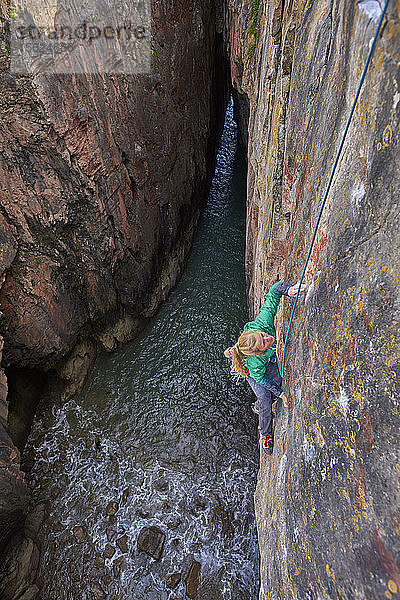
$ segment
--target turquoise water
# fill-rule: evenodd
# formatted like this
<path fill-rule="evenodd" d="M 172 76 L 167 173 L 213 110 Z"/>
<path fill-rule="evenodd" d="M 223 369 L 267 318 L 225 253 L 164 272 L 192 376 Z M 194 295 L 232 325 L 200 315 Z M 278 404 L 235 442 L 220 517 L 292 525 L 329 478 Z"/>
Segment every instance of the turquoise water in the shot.
<path fill-rule="evenodd" d="M 257 421 L 250 409 L 251 395 L 244 382 L 238 386 L 232 381 L 223 349 L 234 341 L 247 317 L 244 274 L 245 192 L 246 177 L 244 160 L 237 151 L 235 126 L 230 105 L 220 146 L 214 180 L 187 268 L 178 286 L 153 320 L 137 339 L 116 352 L 99 358 L 83 392 L 66 404 L 40 409 L 26 450 L 35 453 L 35 465 L 29 476 L 37 500 L 50 499 L 51 510 L 41 571 L 45 586 L 43 599 L 93 599 L 92 591 L 102 589 L 107 599 L 170 600 L 185 597 L 183 580 L 173 591 L 166 586 L 166 577 L 173 572 L 185 573 L 193 558 L 201 563 L 201 578 L 197 598 L 205 600 L 254 600 L 258 592 L 258 550 L 253 501 L 258 466 Z M 137 550 L 136 542 L 140 529 L 154 524 L 167 534 L 162 560 L 156 561 Z M 77 542 L 72 529 L 78 525 L 85 528 L 86 541 Z M 108 542 L 117 550 L 112 558 L 100 559 Z M 111 500 L 120 505 L 114 517 L 107 516 L 106 508 Z M 115 541 L 125 534 L 128 550 L 119 548 Z M 123 555 L 121 573 L 113 563 Z"/>

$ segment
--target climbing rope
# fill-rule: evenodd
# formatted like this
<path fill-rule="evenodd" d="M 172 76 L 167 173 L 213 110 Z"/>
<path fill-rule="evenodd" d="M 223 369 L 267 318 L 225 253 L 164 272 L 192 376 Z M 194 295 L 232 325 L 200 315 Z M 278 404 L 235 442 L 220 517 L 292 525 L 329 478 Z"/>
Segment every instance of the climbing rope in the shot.
<path fill-rule="evenodd" d="M 317 232 L 326 202 L 331 185 L 336 169 L 344 144 L 350 124 L 361 90 L 372 55 L 381 27 L 385 15 L 389 0 L 386 0 L 384 7 L 382 11 L 373 41 L 367 57 L 363 72 L 360 81 L 347 122 L 346 126 L 332 170 L 319 213 L 312 238 L 308 254 L 301 277 L 299 287 L 291 313 L 288 330 L 286 335 L 282 359 L 282 367 L 280 367 L 278 362 L 278 367 L 282 377 L 284 371 L 286 350 L 287 344 L 298 299 L 308 263 L 311 255 Z"/>

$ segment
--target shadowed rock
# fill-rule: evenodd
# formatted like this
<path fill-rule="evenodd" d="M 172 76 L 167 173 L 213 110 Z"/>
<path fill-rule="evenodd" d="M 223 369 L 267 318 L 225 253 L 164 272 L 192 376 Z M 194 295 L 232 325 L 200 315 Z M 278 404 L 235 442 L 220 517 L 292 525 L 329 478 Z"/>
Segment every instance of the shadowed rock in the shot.
<path fill-rule="evenodd" d="M 196 597 L 198 585 L 199 585 L 200 572 L 201 568 L 201 564 L 197 561 L 193 561 L 190 567 L 188 574 L 186 578 L 186 592 L 188 597 L 192 599 Z"/>
<path fill-rule="evenodd" d="M 39 592 L 39 588 L 34 584 L 29 587 L 22 595 L 23 596 L 19 596 L 18 600 L 35 600 L 37 597 Z"/>
<path fill-rule="evenodd" d="M 128 543 L 127 545 L 128 538 L 126 534 L 120 538 L 116 541 L 116 543 L 122 552 L 124 553 L 128 552 Z"/>
<path fill-rule="evenodd" d="M 141 530 L 138 537 L 137 546 L 139 550 L 144 552 L 155 559 L 160 560 L 163 550 L 165 539 L 165 535 L 162 530 L 155 526 L 149 526 L 151 527 L 146 527 Z"/>
<path fill-rule="evenodd" d="M 24 513 L 28 503 L 28 489 L 25 482 L 24 473 L 20 471 L 20 455 L 19 451 L 13 444 L 11 439 L 0 423 L 0 488 L 1 492 L 0 497 L 0 552 L 12 534 L 22 526 L 24 518 Z"/>
<path fill-rule="evenodd" d="M 78 543 L 82 543 L 86 541 L 87 541 L 88 538 L 86 529 L 82 526 L 75 526 L 73 529 L 73 534 Z"/>
<path fill-rule="evenodd" d="M 41 503 L 36 505 L 32 511 L 28 515 L 25 521 L 24 528 L 24 532 L 26 536 L 35 539 L 42 524 L 46 516 L 48 505 L 47 503 Z"/>
<path fill-rule="evenodd" d="M 33 540 L 18 533 L 10 542 L 2 558 L 0 565 L 0 594 L 1 600 L 13 600 L 20 597 L 21 593 L 27 592 L 33 586 L 39 562 L 39 551 Z"/>
<path fill-rule="evenodd" d="M 182 575 L 180 574 L 182 573 L 174 573 L 167 576 L 166 583 L 167 587 L 172 588 L 170 589 L 175 589 L 181 580 Z"/>
<path fill-rule="evenodd" d="M 110 501 L 106 508 L 106 514 L 109 516 L 114 516 L 117 512 L 119 508 L 119 504 L 117 502 L 113 501 Z"/>
<path fill-rule="evenodd" d="M 116 550 L 110 543 L 106 544 L 105 549 L 103 554 L 104 558 L 108 558 L 108 559 L 112 558 L 116 551 Z"/>

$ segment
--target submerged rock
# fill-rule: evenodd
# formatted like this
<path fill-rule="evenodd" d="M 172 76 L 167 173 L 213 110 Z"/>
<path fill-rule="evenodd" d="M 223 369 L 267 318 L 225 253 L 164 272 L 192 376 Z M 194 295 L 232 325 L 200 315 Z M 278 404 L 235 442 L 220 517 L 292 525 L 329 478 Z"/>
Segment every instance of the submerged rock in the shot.
<path fill-rule="evenodd" d="M 106 508 L 106 513 L 108 516 L 112 516 L 116 514 L 119 508 L 119 504 L 117 502 L 113 501 L 110 501 Z"/>
<path fill-rule="evenodd" d="M 113 557 L 116 551 L 116 550 L 110 543 L 106 544 L 105 549 L 103 553 L 104 558 L 108 558 L 109 559 Z"/>
<path fill-rule="evenodd" d="M 120 573 L 126 568 L 126 562 L 124 557 L 122 556 L 121 556 L 114 560 L 113 565 L 113 570 L 114 576 L 115 578 L 119 577 Z"/>
<path fill-rule="evenodd" d="M 93 517 L 91 516 L 87 518 L 86 522 L 89 527 L 93 527 L 94 526 L 94 522 L 95 522 Z"/>
<path fill-rule="evenodd" d="M 128 552 L 128 547 L 127 540 L 128 542 L 128 537 L 126 534 L 124 535 L 116 541 L 116 543 L 122 552 L 124 553 Z"/>
<path fill-rule="evenodd" d="M 88 538 L 86 529 L 82 526 L 78 525 L 73 528 L 73 534 L 78 543 L 82 543 L 87 541 Z"/>
<path fill-rule="evenodd" d="M 96 555 L 95 560 L 95 566 L 100 569 L 101 569 L 104 567 L 105 563 L 105 558 L 100 555 Z"/>
<path fill-rule="evenodd" d="M 221 587 L 221 579 L 225 572 L 224 566 L 207 578 L 202 577 L 202 581 L 199 585 L 196 596 L 197 600 L 223 600 L 224 596 Z"/>
<path fill-rule="evenodd" d="M 175 573 L 170 574 L 167 578 L 166 583 L 167 587 L 172 588 L 170 589 L 175 589 L 180 582 L 182 577 L 181 573 Z"/>
<path fill-rule="evenodd" d="M 155 490 L 160 491 L 167 491 L 169 488 L 169 482 L 167 478 L 165 477 L 160 477 L 158 480 L 153 483 L 153 486 Z"/>
<path fill-rule="evenodd" d="M 106 598 L 106 594 L 99 583 L 97 582 L 92 582 L 90 586 L 91 592 L 93 593 L 95 600 L 103 600 Z"/>
<path fill-rule="evenodd" d="M 159 528 L 155 526 L 149 526 L 151 527 L 146 527 L 141 530 L 138 537 L 137 546 L 139 550 L 144 552 L 156 560 L 160 559 L 162 555 L 165 539 L 165 535 L 163 531 Z"/>
<path fill-rule="evenodd" d="M 136 510 L 136 514 L 141 518 L 146 519 L 151 515 L 151 510 L 146 507 L 142 508 L 140 508 Z"/>
<path fill-rule="evenodd" d="M 191 565 L 188 574 L 186 578 L 186 590 L 187 596 L 192 599 L 196 597 L 198 585 L 199 585 L 200 572 L 201 568 L 201 563 L 194 560 Z"/>
<path fill-rule="evenodd" d="M 115 530 L 110 527 L 109 526 L 106 530 L 106 533 L 107 539 L 109 542 L 113 540 L 116 536 L 116 534 Z"/>
<path fill-rule="evenodd" d="M 167 521 L 167 525 L 169 529 L 175 529 L 179 527 L 182 523 L 182 522 L 181 518 L 176 515 L 174 515 Z"/>
<path fill-rule="evenodd" d="M 60 533 L 63 531 L 64 531 L 65 527 L 59 522 L 61 521 L 56 521 L 52 526 L 51 528 L 53 532 Z"/>

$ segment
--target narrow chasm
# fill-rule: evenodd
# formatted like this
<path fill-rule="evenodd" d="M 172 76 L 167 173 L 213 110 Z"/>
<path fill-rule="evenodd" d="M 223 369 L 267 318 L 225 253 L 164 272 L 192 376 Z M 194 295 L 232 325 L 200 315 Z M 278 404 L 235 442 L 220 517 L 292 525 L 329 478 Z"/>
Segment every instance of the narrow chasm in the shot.
<path fill-rule="evenodd" d="M 258 465 L 256 424 L 250 411 L 250 391 L 232 381 L 222 350 L 237 334 L 238 323 L 246 321 L 247 311 L 244 273 L 246 164 L 238 145 L 232 102 L 228 108 L 211 189 L 188 266 L 177 288 L 139 337 L 115 353 L 99 357 L 82 393 L 63 404 L 41 403 L 24 453 L 32 459 L 28 482 L 33 491 L 33 504 L 48 503 L 48 516 L 41 530 L 43 545 L 39 579 L 43 584 L 43 599 L 104 597 L 139 600 L 170 599 L 186 595 L 202 600 L 253 600 L 258 594 L 259 555 L 253 501 Z"/>

